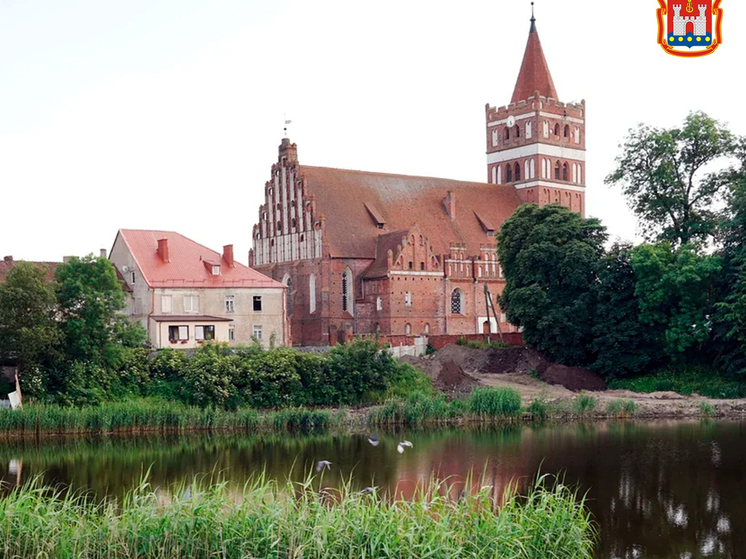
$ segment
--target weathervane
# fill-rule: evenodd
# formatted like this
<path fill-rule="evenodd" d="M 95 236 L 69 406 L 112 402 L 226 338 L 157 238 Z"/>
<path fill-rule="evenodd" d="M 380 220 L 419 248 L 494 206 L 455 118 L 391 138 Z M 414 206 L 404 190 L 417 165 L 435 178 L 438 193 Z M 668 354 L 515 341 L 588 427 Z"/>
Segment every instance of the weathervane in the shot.
<path fill-rule="evenodd" d="M 284 116 L 285 120 L 284 121 L 284 129 L 283 127 L 284 133 L 284 138 L 286 138 L 288 137 L 287 133 L 288 129 L 288 125 L 292 123 L 292 121 L 287 119 L 285 114 Z"/>

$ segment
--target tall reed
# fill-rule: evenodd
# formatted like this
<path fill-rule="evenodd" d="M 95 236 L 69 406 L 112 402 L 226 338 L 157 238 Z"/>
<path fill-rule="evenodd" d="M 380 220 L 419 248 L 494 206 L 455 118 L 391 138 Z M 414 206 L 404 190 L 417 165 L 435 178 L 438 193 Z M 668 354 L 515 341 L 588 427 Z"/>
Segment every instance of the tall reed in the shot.
<path fill-rule="evenodd" d="M 0 502 L 0 550 L 2 557 L 139 558 L 276 558 L 299 557 L 314 559 L 428 557 L 432 559 L 486 557 L 584 559 L 592 557 L 595 532 L 582 499 L 562 484 L 547 485 L 542 477 L 527 497 L 508 496 L 498 512 L 489 487 L 454 501 L 446 496 L 437 483 L 419 492 L 412 501 L 353 491 L 348 483 L 336 494 L 312 489 L 317 484 L 310 478 L 301 483 L 275 483 L 260 475 L 238 490 L 231 490 L 226 484 L 182 486 L 170 492 L 155 490 L 146 483 L 120 500 L 95 504 L 81 495 L 56 493 L 39 485 L 13 491 Z"/>
<path fill-rule="evenodd" d="M 466 409 L 473 416 L 479 418 L 513 418 L 519 415 L 521 411 L 521 395 L 515 390 L 510 388 L 494 387 L 484 387 L 473 390 L 466 402 Z"/>

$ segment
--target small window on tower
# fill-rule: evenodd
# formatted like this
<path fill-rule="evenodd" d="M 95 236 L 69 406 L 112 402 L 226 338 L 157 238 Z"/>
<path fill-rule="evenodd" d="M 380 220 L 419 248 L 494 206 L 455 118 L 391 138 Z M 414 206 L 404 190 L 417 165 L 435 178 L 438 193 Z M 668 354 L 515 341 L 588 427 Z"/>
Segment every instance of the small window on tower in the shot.
<path fill-rule="evenodd" d="M 515 134 L 516 138 L 519 138 L 520 136 L 520 129 L 519 125 L 516 125 L 515 128 Z"/>
<path fill-rule="evenodd" d="M 556 124 L 554 128 L 554 134 L 555 136 L 559 136 L 560 132 L 560 128 L 559 124 Z"/>
<path fill-rule="evenodd" d="M 513 182 L 513 178 L 512 165 L 508 163 L 506 170 L 506 182 L 509 183 Z"/>
<path fill-rule="evenodd" d="M 569 137 L 570 133 L 570 130 L 569 125 L 565 125 L 564 130 L 564 136 L 565 138 Z"/>
<path fill-rule="evenodd" d="M 506 127 L 504 131 L 505 136 L 505 140 L 509 140 L 510 138 L 510 129 Z"/>
<path fill-rule="evenodd" d="M 515 180 L 516 182 L 521 180 L 521 170 L 520 165 L 521 164 L 517 163 L 515 165 Z"/>

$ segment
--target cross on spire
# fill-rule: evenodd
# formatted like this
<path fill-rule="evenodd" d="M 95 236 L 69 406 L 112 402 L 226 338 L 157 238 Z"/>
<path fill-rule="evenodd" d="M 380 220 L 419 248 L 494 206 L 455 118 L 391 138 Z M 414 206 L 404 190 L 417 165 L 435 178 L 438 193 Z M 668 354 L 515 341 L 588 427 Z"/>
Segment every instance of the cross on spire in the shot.
<path fill-rule="evenodd" d="M 534 3 L 532 0 L 531 5 L 531 9 L 532 13 L 531 18 L 531 25 L 530 32 L 532 33 L 536 32 L 536 28 L 535 23 L 536 20 L 534 14 Z"/>

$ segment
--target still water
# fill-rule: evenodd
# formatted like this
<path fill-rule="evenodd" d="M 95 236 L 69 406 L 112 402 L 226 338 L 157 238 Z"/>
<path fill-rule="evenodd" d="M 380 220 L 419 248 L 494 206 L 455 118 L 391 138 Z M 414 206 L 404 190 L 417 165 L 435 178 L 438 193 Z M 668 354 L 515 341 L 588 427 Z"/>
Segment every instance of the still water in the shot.
<path fill-rule="evenodd" d="M 348 479 L 356 489 L 375 484 L 380 490 L 410 496 L 418 484 L 432 477 L 448 480 L 456 494 L 471 471 L 481 476 L 501 494 L 509 482 L 525 489 L 537 472 L 563 474 L 565 481 L 585 493 L 600 533 L 598 558 L 678 558 L 682 559 L 746 557 L 746 422 L 706 422 L 618 422 L 552 427 L 520 426 L 497 428 L 379 433 L 381 444 L 373 448 L 363 435 L 291 435 L 140 437 L 94 439 L 64 438 L 40 441 L 18 440 L 0 442 L 0 471 L 4 482 L 13 487 L 41 474 L 45 483 L 84 490 L 97 497 L 116 496 L 138 485 L 147 469 L 152 486 L 166 491 L 171 484 L 217 475 L 239 486 L 252 475 L 263 471 L 277 479 L 302 479 L 319 459 L 332 461 L 332 470 L 324 474 L 323 485 L 334 486 Z M 399 455 L 395 447 L 402 438 L 412 441 L 414 447 Z"/>

